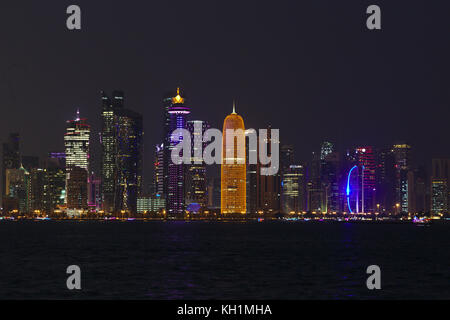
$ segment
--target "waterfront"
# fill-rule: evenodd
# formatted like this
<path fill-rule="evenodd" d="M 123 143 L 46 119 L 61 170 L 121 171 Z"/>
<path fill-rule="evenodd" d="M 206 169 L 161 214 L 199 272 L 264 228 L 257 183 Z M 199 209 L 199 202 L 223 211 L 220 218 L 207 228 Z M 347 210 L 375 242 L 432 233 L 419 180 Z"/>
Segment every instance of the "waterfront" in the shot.
<path fill-rule="evenodd" d="M 132 221 L 126 222 L 23 221 L 0 223 L 0 299 L 450 299 L 450 276 L 449 223 L 441 222 L 419 227 L 410 223 L 392 224 L 388 223 L 286 222 L 277 221 L 260 223 L 214 222 L 146 222 Z M 66 267 L 74 264 L 80 266 L 82 271 L 82 291 L 70 293 L 66 288 Z M 366 288 L 366 267 L 373 264 L 379 265 L 382 272 L 382 290 L 370 291 Z"/>

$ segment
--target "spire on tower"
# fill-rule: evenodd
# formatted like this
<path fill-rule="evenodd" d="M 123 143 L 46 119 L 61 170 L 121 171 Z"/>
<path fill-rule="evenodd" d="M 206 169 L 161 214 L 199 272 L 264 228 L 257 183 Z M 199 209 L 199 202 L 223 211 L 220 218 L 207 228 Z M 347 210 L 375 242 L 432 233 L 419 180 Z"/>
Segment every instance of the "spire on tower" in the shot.
<path fill-rule="evenodd" d="M 236 111 L 236 107 L 235 100 L 233 100 L 233 110 L 232 114 L 237 114 Z"/>
<path fill-rule="evenodd" d="M 80 119 L 80 113 L 79 108 L 77 108 L 76 119 L 76 121 L 79 121 Z"/>

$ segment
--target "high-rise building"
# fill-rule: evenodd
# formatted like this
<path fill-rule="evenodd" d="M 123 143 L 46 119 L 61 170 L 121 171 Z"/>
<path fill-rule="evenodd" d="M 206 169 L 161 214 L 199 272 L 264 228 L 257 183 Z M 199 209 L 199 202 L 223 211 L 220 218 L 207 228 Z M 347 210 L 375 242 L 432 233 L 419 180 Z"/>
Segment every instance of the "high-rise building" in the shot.
<path fill-rule="evenodd" d="M 163 160 L 164 168 L 164 192 L 166 199 L 166 211 L 169 216 L 176 216 L 183 215 L 185 208 L 185 189 L 184 172 L 185 168 L 184 164 L 175 164 L 171 159 L 172 150 L 177 146 L 182 139 L 182 137 L 172 137 L 172 133 L 178 129 L 187 129 L 187 117 L 190 113 L 190 108 L 185 105 L 185 99 L 181 94 L 178 87 L 176 95 L 171 98 L 164 99 L 165 112 L 164 143 L 164 156 Z"/>
<path fill-rule="evenodd" d="M 343 195 L 343 190 L 340 184 L 342 180 L 341 159 L 339 152 L 332 152 L 326 154 L 325 158 L 321 160 L 320 167 L 320 183 L 322 187 L 322 211 L 330 213 L 331 212 L 339 212 L 343 210 L 343 205 L 342 201 Z"/>
<path fill-rule="evenodd" d="M 89 209 L 94 210 L 101 210 L 101 203 L 102 199 L 101 192 L 101 179 L 98 177 L 92 172 L 89 176 L 88 179 L 88 205 Z"/>
<path fill-rule="evenodd" d="M 64 206 L 66 195 L 66 174 L 63 166 L 56 165 L 52 164 L 48 165 L 45 174 L 44 178 L 43 191 L 43 208 L 44 212 L 48 214 L 53 214 L 54 210 Z"/>
<path fill-rule="evenodd" d="M 396 173 L 395 182 L 395 206 L 398 207 L 400 212 L 405 213 L 409 213 L 408 194 L 408 179 L 407 175 L 411 167 L 411 147 L 407 144 L 397 144 L 393 146 L 392 151 L 394 155 L 394 159 L 395 161 L 394 165 Z"/>
<path fill-rule="evenodd" d="M 6 169 L 6 176 L 5 187 L 6 193 L 4 196 L 4 212 L 8 212 L 12 210 L 17 210 L 21 213 L 28 213 L 30 210 L 30 175 L 28 171 L 21 166 L 19 169 Z"/>
<path fill-rule="evenodd" d="M 80 118 L 79 110 L 77 112 L 76 119 L 67 121 L 67 129 L 64 137 L 66 161 L 66 177 L 67 205 L 69 209 L 87 209 L 87 179 L 89 167 L 89 160 L 90 156 L 89 152 L 90 134 L 90 126 L 86 123 L 86 119 Z"/>
<path fill-rule="evenodd" d="M 282 145 L 280 148 L 280 169 L 282 173 L 289 171 L 290 167 L 290 166 L 294 164 L 294 147 L 291 145 Z"/>
<path fill-rule="evenodd" d="M 233 112 L 225 118 L 223 127 L 222 150 L 221 181 L 221 214 L 239 213 L 246 214 L 246 176 L 245 128 L 243 118 L 235 112 L 235 107 L 233 107 Z M 234 130 L 235 135 L 233 141 L 227 141 L 227 130 Z"/>
<path fill-rule="evenodd" d="M 450 159 L 442 158 L 437 158 L 432 160 L 432 167 L 431 190 L 431 213 L 434 215 L 449 213 L 450 201 L 450 190 L 449 186 L 450 178 Z"/>
<path fill-rule="evenodd" d="M 320 154 L 320 158 L 321 160 L 325 160 L 326 157 L 333 152 L 334 152 L 334 147 L 332 143 L 327 141 L 324 141 L 321 146 Z"/>
<path fill-rule="evenodd" d="M 157 144 L 155 150 L 154 173 L 153 184 L 154 182 L 153 192 L 154 190 L 154 196 L 158 195 L 164 199 L 165 198 L 164 191 L 164 144 Z"/>
<path fill-rule="evenodd" d="M 203 159 L 203 150 L 206 146 L 206 144 L 203 140 L 203 135 L 209 127 L 208 123 L 204 121 L 195 120 L 187 122 L 187 128 L 191 135 L 191 164 L 185 166 L 185 204 L 189 211 L 190 205 L 193 209 L 197 205 L 201 208 L 205 208 L 208 200 L 207 195 L 207 188 L 206 165 Z M 195 142 L 197 140 L 202 142 L 197 146 Z"/>
<path fill-rule="evenodd" d="M 41 168 L 31 168 L 29 172 L 30 182 L 30 194 L 29 198 L 30 202 L 30 211 L 40 212 L 44 212 L 44 186 L 45 182 L 46 170 Z"/>
<path fill-rule="evenodd" d="M 377 211 L 381 213 L 393 213 L 395 206 L 395 197 L 396 193 L 395 190 L 396 172 L 394 155 L 392 149 L 382 149 L 377 152 L 377 161 L 376 178 L 377 182 L 376 187 L 376 203 Z"/>
<path fill-rule="evenodd" d="M 278 172 L 273 175 L 260 175 L 261 168 L 269 166 L 267 165 L 262 165 L 258 161 L 257 172 L 257 208 L 258 212 L 269 213 L 280 213 L 281 209 L 281 175 L 282 167 Z M 271 136 L 271 126 L 269 126 L 267 130 L 267 141 L 265 141 L 267 144 L 267 151 L 269 158 L 272 154 L 271 148 L 273 143 L 279 144 L 279 140 L 275 141 Z M 285 156 L 284 156 L 284 158 L 290 158 Z"/>
<path fill-rule="evenodd" d="M 2 195 L 5 196 L 7 192 L 6 183 L 6 169 L 19 169 L 21 165 L 20 164 L 20 156 L 19 143 L 20 139 L 18 133 L 11 133 L 8 138 L 7 142 L 3 143 L 2 166 Z"/>
<path fill-rule="evenodd" d="M 100 135 L 102 148 L 101 175 L 101 182 L 102 204 L 104 210 L 108 213 L 118 213 L 124 211 L 128 213 L 136 213 L 137 199 L 142 190 L 143 125 L 142 115 L 139 114 L 124 107 L 124 93 L 117 90 L 113 92 L 111 99 L 102 91 L 102 130 Z"/>
<path fill-rule="evenodd" d="M 304 202 L 305 198 L 305 177 L 304 166 L 300 165 L 290 165 L 288 169 L 283 172 L 282 181 L 282 211 L 287 214 L 292 213 L 298 213 L 305 210 L 305 206 Z"/>
<path fill-rule="evenodd" d="M 258 204 L 258 176 L 260 173 L 258 170 L 258 163 L 250 163 L 250 159 L 251 155 L 255 156 L 256 154 L 256 159 L 258 159 L 258 143 L 256 143 L 256 146 L 250 143 L 251 135 L 255 133 L 252 128 L 245 131 L 246 135 L 246 151 L 247 149 L 246 158 L 247 167 L 246 170 L 246 207 L 248 213 L 253 214 L 257 212 Z"/>
<path fill-rule="evenodd" d="M 73 166 L 75 167 L 66 168 L 67 176 L 67 181 L 66 186 L 67 208 L 73 210 L 84 210 L 88 209 L 88 171 L 83 168 L 77 166 Z"/>
<path fill-rule="evenodd" d="M 123 211 L 131 213 L 136 213 L 137 209 L 137 199 L 140 195 L 142 191 L 142 173 L 143 139 L 143 119 L 141 115 L 128 109 L 119 109 L 117 112 L 117 152 L 116 157 L 117 173 L 117 177 L 115 189 L 115 211 Z"/>
<path fill-rule="evenodd" d="M 326 202 L 325 197 L 322 186 L 321 177 L 321 162 L 320 157 L 317 152 L 313 152 L 312 159 L 307 168 L 307 210 L 313 212 L 321 212 L 326 210 Z"/>
<path fill-rule="evenodd" d="M 364 146 L 356 149 L 356 154 L 357 162 L 359 166 L 362 177 L 361 203 L 361 208 L 363 212 L 375 212 L 376 206 L 375 202 L 376 198 L 376 166 L 374 150 L 372 146 Z"/>

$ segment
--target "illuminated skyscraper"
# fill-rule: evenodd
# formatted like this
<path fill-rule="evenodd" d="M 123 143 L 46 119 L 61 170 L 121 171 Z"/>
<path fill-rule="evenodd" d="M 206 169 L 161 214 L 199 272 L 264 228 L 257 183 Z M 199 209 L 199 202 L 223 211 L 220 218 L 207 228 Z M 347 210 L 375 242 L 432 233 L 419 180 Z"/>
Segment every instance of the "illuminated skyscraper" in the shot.
<path fill-rule="evenodd" d="M 320 159 L 323 160 L 327 157 L 327 155 L 332 153 L 334 151 L 334 147 L 332 143 L 327 141 L 326 141 L 322 143 L 321 148 L 320 155 Z"/>
<path fill-rule="evenodd" d="M 164 154 L 163 156 L 164 150 L 164 144 L 158 144 L 155 149 L 154 174 L 153 182 L 154 184 L 153 188 L 154 194 L 152 195 L 159 195 L 159 197 L 161 197 L 165 198 L 164 193 Z"/>
<path fill-rule="evenodd" d="M 191 164 L 185 166 L 185 202 L 187 209 L 192 208 L 204 208 L 207 204 L 207 190 L 206 169 L 206 165 L 203 159 L 203 150 L 207 143 L 202 143 L 202 138 L 209 125 L 204 121 L 195 120 L 187 122 L 187 128 L 191 134 Z M 201 143 L 198 148 L 195 144 L 196 137 Z M 196 157 L 196 154 L 200 155 L 200 158 Z"/>
<path fill-rule="evenodd" d="M 77 111 L 76 119 L 67 121 L 67 126 L 66 133 L 64 137 L 66 160 L 66 177 L 67 205 L 69 209 L 83 209 L 87 208 L 87 179 L 89 167 L 89 150 L 90 126 L 86 124 L 86 119 L 80 118 L 79 111 Z"/>
<path fill-rule="evenodd" d="M 65 146 L 66 162 L 66 168 L 75 167 L 84 168 L 82 169 L 88 170 L 89 162 L 89 152 L 90 130 L 90 126 L 86 124 L 86 119 L 80 118 L 79 109 L 75 119 L 67 121 L 67 126 L 66 133 L 64 137 Z"/>
<path fill-rule="evenodd" d="M 114 91 L 111 99 L 102 91 L 102 127 L 100 135 L 100 140 L 102 149 L 101 162 L 101 186 L 103 211 L 104 210 L 109 213 L 114 212 L 115 198 L 115 189 L 117 178 L 117 167 L 116 163 L 117 147 L 117 117 L 116 110 L 123 108 L 124 98 L 123 92 L 119 91 Z"/>
<path fill-rule="evenodd" d="M 233 106 L 233 112 L 225 118 L 223 127 L 222 150 L 221 181 L 221 214 L 238 213 L 246 214 L 246 186 L 245 133 L 245 128 L 243 118 L 236 113 Z M 227 141 L 227 130 L 235 130 L 233 141 Z"/>
<path fill-rule="evenodd" d="M 284 170 L 282 180 L 282 211 L 286 214 L 293 213 L 297 213 L 301 211 L 305 210 L 304 204 L 305 194 L 304 195 L 305 190 L 304 186 L 305 184 L 304 167 L 301 165 L 290 165 L 288 169 Z"/>
<path fill-rule="evenodd" d="M 435 215 L 449 213 L 450 201 L 450 190 L 449 186 L 450 178 L 450 159 L 442 158 L 438 159 L 432 159 L 432 169 L 431 192 L 431 212 Z"/>
<path fill-rule="evenodd" d="M 184 164 L 175 164 L 171 159 L 171 155 L 173 148 L 181 142 L 182 137 L 171 138 L 172 133 L 178 129 L 186 129 L 187 115 L 190 114 L 190 108 L 184 105 L 185 98 L 181 96 L 180 89 L 177 89 L 177 94 L 171 98 L 165 99 L 164 104 L 166 113 L 165 113 L 164 148 L 164 182 L 165 186 L 164 191 L 166 198 L 166 211 L 169 216 L 183 215 L 185 208 L 185 189 L 184 172 L 185 168 Z"/>
<path fill-rule="evenodd" d="M 281 207 L 281 176 L 280 172 L 283 168 L 273 175 L 260 175 L 261 168 L 265 167 L 269 167 L 269 165 L 263 165 L 258 162 L 257 171 L 257 211 L 267 213 L 280 213 Z M 272 154 L 272 144 L 279 144 L 280 142 L 275 140 L 271 135 L 271 126 L 269 125 L 267 129 L 267 141 L 264 142 L 267 143 L 267 152 L 270 157 Z M 284 164 L 282 162 L 282 167 Z"/>
<path fill-rule="evenodd" d="M 410 168 L 411 164 L 411 147 L 406 144 L 398 144 L 393 146 L 393 151 L 395 162 L 394 164 L 396 173 L 395 182 L 395 200 L 396 204 L 401 212 L 405 213 L 409 212 L 408 197 L 408 172 Z"/>
<path fill-rule="evenodd" d="M 375 157 L 373 147 L 369 146 L 364 146 L 356 149 L 356 155 L 358 164 L 361 169 L 361 173 L 363 181 L 363 190 L 361 190 L 361 209 L 365 212 L 374 212 L 376 207 L 375 204 L 376 180 L 376 168 Z"/>
<path fill-rule="evenodd" d="M 3 143 L 2 166 L 2 193 L 4 197 L 8 191 L 6 187 L 6 169 L 20 169 L 20 163 L 19 142 L 20 140 L 18 132 L 10 134 L 7 142 Z"/>
<path fill-rule="evenodd" d="M 142 115 L 135 112 L 124 107 L 124 93 L 120 91 L 114 91 L 111 100 L 102 92 L 102 130 L 101 134 L 102 158 L 101 178 L 103 199 L 102 202 L 104 210 L 108 213 L 118 213 L 122 211 L 129 213 L 136 213 L 137 207 L 137 197 L 141 194 L 142 186 L 143 128 Z"/>

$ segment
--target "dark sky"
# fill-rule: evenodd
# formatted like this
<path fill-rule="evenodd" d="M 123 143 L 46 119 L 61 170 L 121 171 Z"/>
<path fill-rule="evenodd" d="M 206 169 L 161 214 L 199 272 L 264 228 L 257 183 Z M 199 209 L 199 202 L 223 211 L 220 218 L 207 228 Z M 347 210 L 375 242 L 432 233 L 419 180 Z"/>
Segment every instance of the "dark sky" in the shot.
<path fill-rule="evenodd" d="M 161 99 L 166 92 L 181 85 L 186 91 L 193 118 L 209 121 L 213 127 L 221 128 L 224 117 L 231 112 L 232 100 L 237 99 L 237 110 L 244 118 L 247 127 L 262 128 L 269 123 L 280 130 L 282 143 L 295 144 L 297 160 L 308 160 L 312 151 L 325 139 L 333 141 L 341 148 L 362 144 L 386 146 L 398 141 L 408 141 L 414 148 L 418 162 L 428 163 L 433 156 L 450 156 L 449 122 L 450 6 L 446 1 L 364 1 L 360 0 L 260 1 L 142 1 L 134 0 L 22 1 L 18 0 L 0 3 L 0 103 L 1 107 L 0 136 L 3 141 L 11 131 L 19 131 L 22 136 L 22 154 L 45 156 L 48 151 L 62 150 L 65 121 L 74 117 L 77 107 L 93 127 L 95 141 L 100 123 L 100 90 L 124 89 L 126 96 L 126 105 L 144 115 L 145 131 L 145 168 L 149 171 L 153 158 L 153 146 L 161 139 L 163 111 Z M 382 31 L 369 31 L 366 27 L 366 7 L 376 3 L 382 8 Z M 77 3 L 82 9 L 82 31 L 66 30 L 66 7 Z M 96 140 L 93 147 L 99 148 Z"/>

